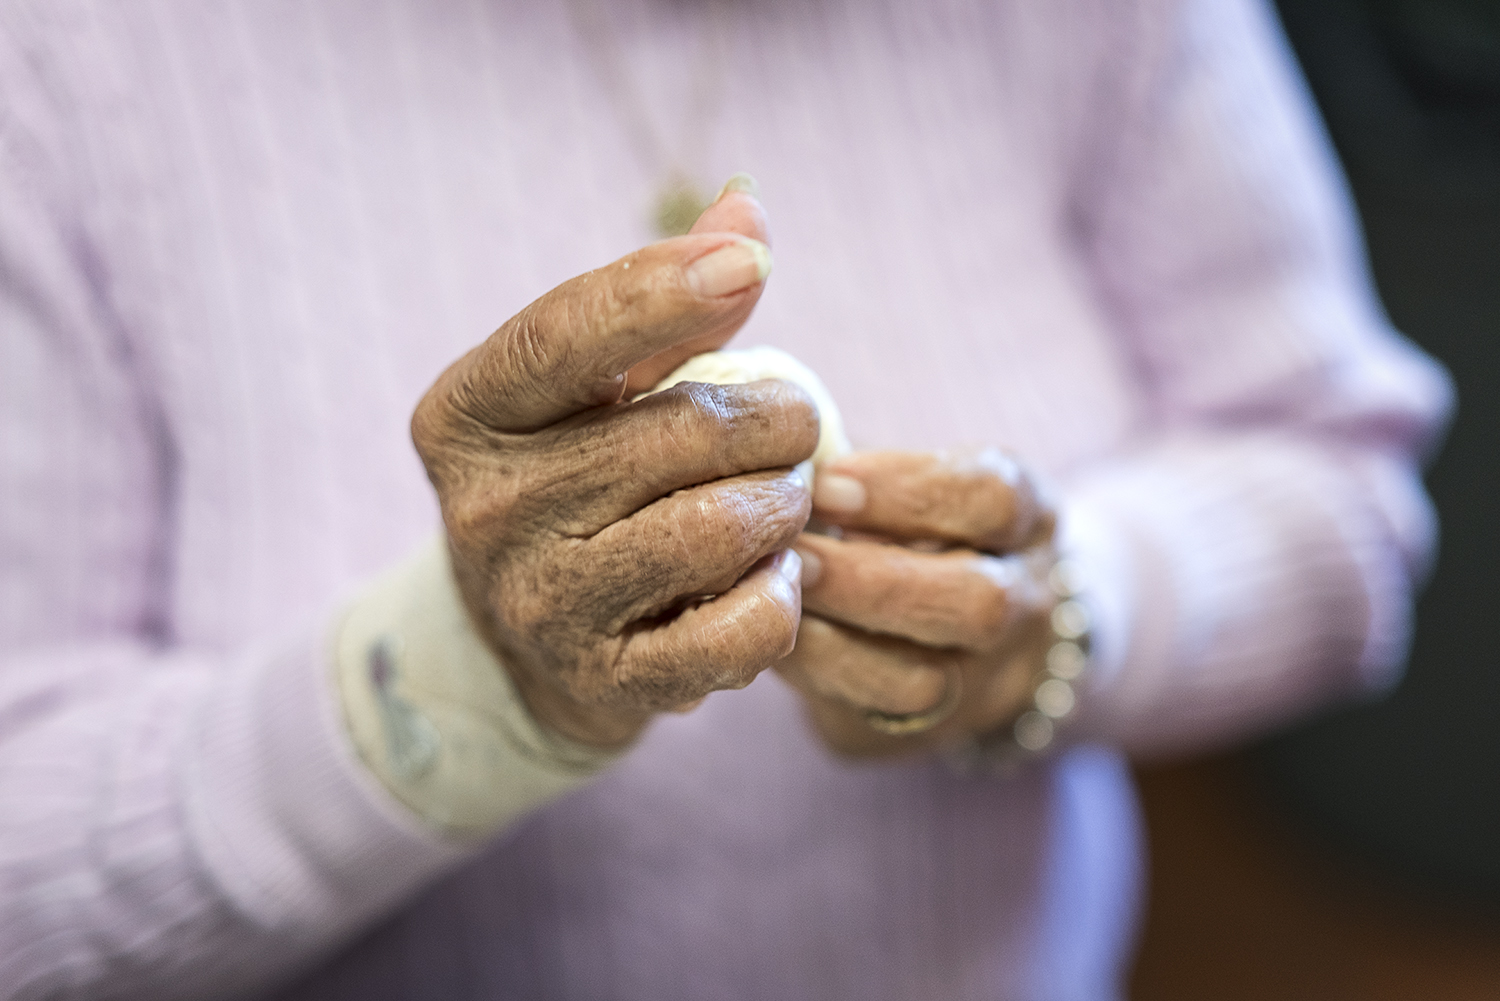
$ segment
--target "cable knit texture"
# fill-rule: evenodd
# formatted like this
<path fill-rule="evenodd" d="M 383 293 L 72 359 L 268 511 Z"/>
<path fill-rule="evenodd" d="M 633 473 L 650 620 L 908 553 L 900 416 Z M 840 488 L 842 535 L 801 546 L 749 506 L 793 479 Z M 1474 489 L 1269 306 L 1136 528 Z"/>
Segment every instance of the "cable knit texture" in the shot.
<path fill-rule="evenodd" d="M 1132 934 L 1140 842 L 1126 773 L 1111 745 L 1151 751 L 1223 741 L 1393 678 L 1434 527 L 1414 466 L 1448 407 L 1445 375 L 1389 329 L 1368 285 L 1348 202 L 1274 19 L 1256 0 L 627 0 L 601 6 L 650 112 L 670 135 L 704 86 L 723 88 L 707 137 L 706 178 L 754 172 L 775 226 L 776 275 L 740 343 L 782 346 L 824 376 L 858 446 L 934 448 L 978 440 L 1008 446 L 1059 485 L 1069 538 L 1093 573 L 1103 657 L 1076 731 L 1099 741 L 1010 780 L 956 776 L 929 762 L 857 767 L 829 759 L 807 734 L 795 698 L 772 677 L 659 723 L 619 766 L 482 849 L 443 842 L 365 772 L 341 728 L 327 660 L 335 614 L 356 588 L 415 550 L 437 525 L 435 502 L 406 436 L 411 407 L 441 369 L 542 290 L 649 240 L 645 221 L 664 165 L 642 163 L 563 0 L 0 0 L 0 998 L 184 998 L 273 989 L 308 998 L 1110 998 Z M 722 47 L 706 83 L 693 53 L 706 36 Z"/>

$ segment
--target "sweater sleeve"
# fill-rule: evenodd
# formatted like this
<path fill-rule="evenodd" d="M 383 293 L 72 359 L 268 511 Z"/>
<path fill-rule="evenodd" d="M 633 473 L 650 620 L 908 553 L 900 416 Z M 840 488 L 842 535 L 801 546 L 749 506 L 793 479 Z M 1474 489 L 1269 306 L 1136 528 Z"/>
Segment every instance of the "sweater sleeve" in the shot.
<path fill-rule="evenodd" d="M 0 998 L 187 998 L 237 993 L 282 977 L 369 923 L 472 850 L 473 841 L 577 783 L 603 760 L 568 760 L 538 741 L 499 671 L 465 627 L 440 549 L 396 572 L 342 612 L 329 607 L 308 627 L 219 650 L 178 642 L 170 619 L 173 439 L 126 333 L 113 317 L 80 220 L 88 187 L 57 123 L 65 120 L 65 91 L 36 72 L 30 55 L 0 46 L 0 370 Z M 435 735 L 415 767 L 391 768 L 389 709 L 401 724 Z M 487 753 L 482 769 L 448 760 L 461 744 Z M 452 704 L 477 693 L 487 699 L 482 720 Z M 335 675 L 356 702 L 346 714 Z M 475 782 L 502 793 L 502 802 L 476 793 Z M 345 718 L 367 739 L 352 741 Z"/>
<path fill-rule="evenodd" d="M 1259 0 L 1190 0 L 1176 6 L 1118 91 L 1121 127 L 1111 153 L 1091 165 L 1079 230 L 1105 306 L 1114 317 L 1149 400 L 1148 430 L 1119 451 L 1070 477 L 1065 536 L 1092 566 L 1102 648 L 1078 732 L 1144 752 L 1222 743 L 1295 716 L 1336 695 L 1380 689 L 1394 682 L 1406 649 L 1412 596 L 1429 562 L 1436 524 L 1420 481 L 1419 459 L 1438 434 L 1451 404 L 1447 374 L 1390 328 L 1373 292 L 1349 198 L 1273 13 Z"/>

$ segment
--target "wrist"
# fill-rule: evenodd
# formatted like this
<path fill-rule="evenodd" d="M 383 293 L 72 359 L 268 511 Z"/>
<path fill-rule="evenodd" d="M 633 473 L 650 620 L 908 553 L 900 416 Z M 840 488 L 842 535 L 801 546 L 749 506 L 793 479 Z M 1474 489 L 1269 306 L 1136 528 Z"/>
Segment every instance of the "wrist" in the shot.
<path fill-rule="evenodd" d="M 525 707 L 539 724 L 560 737 L 601 751 L 614 752 L 624 750 L 638 738 L 655 715 L 650 710 L 587 705 L 576 700 L 555 686 L 534 677 L 527 671 L 510 667 L 510 661 L 502 661 Z"/>
<path fill-rule="evenodd" d="M 950 750 L 950 760 L 960 771 L 985 770 L 1006 773 L 1023 762 L 1046 755 L 1060 746 L 1059 731 L 1075 715 L 1078 689 L 1084 681 L 1090 663 L 1092 617 L 1084 592 L 1085 584 L 1082 570 L 1077 562 L 1066 558 L 1054 560 L 1046 577 L 1055 601 L 1048 617 L 1037 660 L 1023 689 L 1023 697 L 1003 724 L 973 736 Z"/>
<path fill-rule="evenodd" d="M 485 593 L 484 584 L 466 561 L 460 560 L 452 551 L 450 541 L 449 556 L 453 569 L 452 580 L 474 633 L 494 657 L 497 669 L 505 674 L 528 714 L 544 731 L 595 750 L 613 752 L 625 749 L 641 734 L 654 714 L 644 709 L 590 705 L 574 698 L 530 665 L 526 656 L 503 641 L 493 616 L 485 612 L 483 600 L 474 597 Z"/>
<path fill-rule="evenodd" d="M 576 787 L 614 759 L 603 745 L 572 741 L 533 716 L 507 669 L 473 623 L 454 579 L 446 545 L 436 540 L 415 558 L 381 578 L 347 609 L 334 633 L 333 661 L 347 731 L 362 761 L 391 795 L 430 824 L 464 840 L 487 836 L 518 817 Z"/>

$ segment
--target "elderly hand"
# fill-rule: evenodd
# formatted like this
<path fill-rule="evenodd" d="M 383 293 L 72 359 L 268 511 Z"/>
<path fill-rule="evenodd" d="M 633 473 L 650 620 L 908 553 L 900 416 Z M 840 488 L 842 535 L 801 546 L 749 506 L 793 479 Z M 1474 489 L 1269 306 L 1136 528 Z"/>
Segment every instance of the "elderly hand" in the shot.
<path fill-rule="evenodd" d="M 811 454 L 818 438 L 817 411 L 802 391 L 781 380 L 729 386 L 687 384 L 632 402 L 621 402 L 656 382 L 686 357 L 724 344 L 748 317 L 761 292 L 769 261 L 761 206 L 741 188 L 722 195 L 688 235 L 660 242 L 563 284 L 527 307 L 444 373 L 422 400 L 411 423 L 414 441 L 440 500 L 458 583 L 473 620 L 509 671 L 533 715 L 558 733 L 596 747 L 617 747 L 631 740 L 655 712 L 688 704 L 717 689 L 742 687 L 792 648 L 800 616 L 800 559 L 788 550 L 811 510 L 808 486 L 791 469 Z"/>
<path fill-rule="evenodd" d="M 850 755 L 892 755 L 926 750 L 1008 723 L 1024 710 L 1053 638 L 1048 616 L 1057 601 L 1048 585 L 1055 514 L 1024 469 L 999 450 L 989 449 L 940 455 L 897 452 L 858 453 L 835 461 L 819 477 L 813 515 L 840 530 L 841 538 L 807 533 L 796 544 L 804 559 L 802 628 L 793 653 L 777 669 L 805 696 L 814 725 L 831 748 Z M 891 734 L 905 715 L 942 719 L 909 735 Z M 870 710 L 886 715 L 883 730 L 870 725 Z"/>

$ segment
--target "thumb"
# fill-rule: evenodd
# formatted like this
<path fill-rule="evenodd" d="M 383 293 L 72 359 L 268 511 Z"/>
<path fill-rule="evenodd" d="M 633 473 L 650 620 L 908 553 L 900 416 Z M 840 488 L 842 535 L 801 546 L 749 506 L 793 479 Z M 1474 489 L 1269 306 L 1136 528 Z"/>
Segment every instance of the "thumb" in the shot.
<path fill-rule="evenodd" d="M 741 172 L 734 175 L 727 181 L 712 204 L 704 210 L 688 232 L 692 234 L 731 232 L 770 244 L 766 212 L 760 201 L 758 184 L 750 174 Z"/>
<path fill-rule="evenodd" d="M 683 345 L 707 340 L 723 344 L 749 315 L 772 264 L 765 244 L 733 233 L 690 234 L 652 244 L 604 267 L 569 280 L 532 302 L 439 376 L 414 415 L 413 429 L 445 429 L 450 418 L 500 431 L 525 434 L 586 409 L 619 401 L 633 367 Z"/>
<path fill-rule="evenodd" d="M 759 200 L 758 184 L 749 173 L 737 173 L 723 186 L 715 200 L 699 217 L 689 231 L 690 236 L 727 233 L 748 237 L 769 245 L 770 240 L 766 210 Z M 748 309 L 734 321 L 676 345 L 632 367 L 627 373 L 626 398 L 649 390 L 688 359 L 702 353 L 720 348 L 732 338 L 749 314 Z M 751 306 L 758 300 L 764 285 L 754 290 Z"/>

